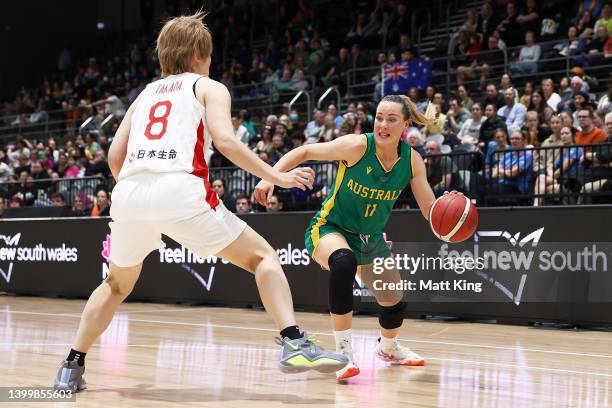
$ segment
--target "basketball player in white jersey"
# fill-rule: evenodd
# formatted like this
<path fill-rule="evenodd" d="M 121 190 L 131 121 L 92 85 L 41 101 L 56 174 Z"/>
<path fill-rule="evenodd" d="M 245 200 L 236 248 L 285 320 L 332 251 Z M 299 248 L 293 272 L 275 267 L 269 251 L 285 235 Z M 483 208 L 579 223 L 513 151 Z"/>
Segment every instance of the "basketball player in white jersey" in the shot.
<path fill-rule="evenodd" d="M 263 179 L 285 188 L 298 187 L 304 189 L 312 186 L 315 174 L 311 169 L 299 168 L 287 173 L 278 172 L 263 162 L 234 136 L 231 120 L 231 103 L 228 91 L 222 84 L 208 78 L 212 48 L 211 34 L 202 21 L 204 14 L 200 12 L 192 16 L 177 17 L 167 22 L 157 38 L 157 49 L 163 78 L 149 84 L 129 109 L 118 130 L 109 152 L 109 166 L 118 182 L 114 189 L 110 224 L 112 235 L 110 274 L 92 294 L 85 307 L 72 349 L 61 365 L 55 383 L 56 388 L 78 391 L 87 387 L 83 378 L 85 355 L 94 342 L 109 325 L 116 309 L 130 293 L 139 276 L 143 261 L 150 252 L 163 246 L 160 234 L 165 234 L 201 257 L 216 255 L 254 274 L 263 304 L 274 320 L 281 334 L 278 342 L 282 345 L 280 367 L 283 372 L 299 372 L 312 369 L 322 372 L 333 372 L 346 366 L 348 360 L 342 355 L 326 352 L 297 327 L 294 315 L 291 293 L 275 251 L 261 236 L 226 209 L 210 186 L 204 154 L 212 139 L 217 149 L 237 165 Z"/>

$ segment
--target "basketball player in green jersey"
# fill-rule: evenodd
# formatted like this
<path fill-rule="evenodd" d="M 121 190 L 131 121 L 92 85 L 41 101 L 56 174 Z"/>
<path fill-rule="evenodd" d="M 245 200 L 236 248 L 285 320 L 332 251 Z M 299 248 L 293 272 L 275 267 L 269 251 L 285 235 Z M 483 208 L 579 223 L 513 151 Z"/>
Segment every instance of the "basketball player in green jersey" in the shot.
<path fill-rule="evenodd" d="M 316 262 L 330 272 L 329 303 L 337 350 L 349 358 L 350 364 L 336 373 L 339 381 L 359 374 L 352 355 L 351 333 L 353 302 L 353 283 L 359 266 L 362 280 L 374 294 L 380 306 L 379 321 L 381 328 L 376 354 L 383 361 L 410 366 L 423 366 L 424 359 L 409 349 L 400 345 L 397 339 L 404 313 L 403 291 L 375 291 L 372 284 L 373 275 L 366 272 L 376 257 L 388 258 L 391 254 L 382 234 L 396 200 L 405 187 L 410 186 L 423 215 L 427 219 L 435 197 L 428 183 L 423 159 L 407 144 L 401 141 L 401 134 L 413 123 L 425 125 L 431 109 L 424 116 L 407 96 L 391 95 L 382 99 L 377 108 L 373 134 L 347 135 L 330 142 L 306 145 L 288 152 L 274 167 L 283 172 L 309 160 L 339 160 L 338 172 L 331 190 L 320 211 L 314 216 L 307 229 L 305 238 L 307 250 Z M 274 187 L 270 182 L 262 181 L 256 186 L 255 195 L 260 203 L 265 204 Z M 400 282 L 399 272 L 393 268 L 374 278 L 387 282 Z"/>

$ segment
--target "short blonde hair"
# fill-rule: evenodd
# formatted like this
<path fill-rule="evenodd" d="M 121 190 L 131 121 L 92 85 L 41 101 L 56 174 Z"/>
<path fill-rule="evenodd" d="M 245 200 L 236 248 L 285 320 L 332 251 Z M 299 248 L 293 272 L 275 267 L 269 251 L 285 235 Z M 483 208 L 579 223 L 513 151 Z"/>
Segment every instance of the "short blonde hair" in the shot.
<path fill-rule="evenodd" d="M 201 10 L 192 15 L 175 17 L 166 22 L 158 35 L 156 48 L 162 72 L 162 77 L 179 74 L 190 71 L 193 56 L 197 56 L 204 59 L 211 55 L 212 51 L 212 36 L 210 31 L 203 21 L 206 13 Z"/>

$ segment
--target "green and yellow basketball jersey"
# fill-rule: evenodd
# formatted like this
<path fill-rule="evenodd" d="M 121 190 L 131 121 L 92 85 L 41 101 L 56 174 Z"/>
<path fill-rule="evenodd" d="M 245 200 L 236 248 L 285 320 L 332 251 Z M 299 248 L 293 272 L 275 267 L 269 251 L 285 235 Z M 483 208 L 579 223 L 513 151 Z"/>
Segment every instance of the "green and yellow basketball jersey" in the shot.
<path fill-rule="evenodd" d="M 367 147 L 361 159 L 351 167 L 347 167 L 346 163 L 341 161 L 331 190 L 321 209 L 315 216 L 319 226 L 329 223 L 335 224 L 350 232 L 361 234 L 374 234 L 381 233 L 387 222 L 395 202 L 401 193 L 409 184 L 413 174 L 412 149 L 408 144 L 401 142 L 401 152 L 398 159 L 390 169 L 386 170 L 376 154 L 375 137 L 373 133 L 366 133 Z"/>

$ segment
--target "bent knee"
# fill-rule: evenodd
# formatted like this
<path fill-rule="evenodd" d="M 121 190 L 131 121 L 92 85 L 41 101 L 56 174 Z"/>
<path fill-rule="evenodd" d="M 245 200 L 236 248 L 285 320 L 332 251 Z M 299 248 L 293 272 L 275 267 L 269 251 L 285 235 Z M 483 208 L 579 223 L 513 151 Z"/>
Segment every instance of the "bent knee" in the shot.
<path fill-rule="evenodd" d="M 123 297 L 127 297 L 132 291 L 134 287 L 135 282 L 127 281 L 123 281 L 116 278 L 113 274 L 109 274 L 105 280 L 105 281 L 109 286 L 111 290 L 112 295 L 117 296 Z"/>

